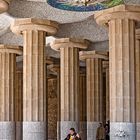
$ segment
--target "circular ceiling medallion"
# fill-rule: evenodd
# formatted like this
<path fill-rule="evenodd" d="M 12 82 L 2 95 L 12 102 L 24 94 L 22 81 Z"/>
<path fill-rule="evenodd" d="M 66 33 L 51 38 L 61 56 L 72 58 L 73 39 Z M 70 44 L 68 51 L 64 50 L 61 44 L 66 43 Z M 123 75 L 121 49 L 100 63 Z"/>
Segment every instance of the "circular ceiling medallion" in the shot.
<path fill-rule="evenodd" d="M 97 11 L 113 7 L 124 3 L 124 0 L 47 0 L 48 4 L 52 6 L 53 7 L 64 10 L 73 11 L 85 12 L 92 11 Z"/>

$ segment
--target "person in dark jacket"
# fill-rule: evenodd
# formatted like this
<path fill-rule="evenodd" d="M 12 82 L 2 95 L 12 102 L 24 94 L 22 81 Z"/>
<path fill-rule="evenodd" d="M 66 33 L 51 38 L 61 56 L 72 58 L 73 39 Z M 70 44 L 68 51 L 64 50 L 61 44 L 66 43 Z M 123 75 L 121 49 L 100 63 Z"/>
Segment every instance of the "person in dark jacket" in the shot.
<path fill-rule="evenodd" d="M 77 134 L 74 128 L 71 128 L 69 131 L 69 133 L 65 139 L 63 140 L 81 140 L 81 139 L 78 133 Z"/>

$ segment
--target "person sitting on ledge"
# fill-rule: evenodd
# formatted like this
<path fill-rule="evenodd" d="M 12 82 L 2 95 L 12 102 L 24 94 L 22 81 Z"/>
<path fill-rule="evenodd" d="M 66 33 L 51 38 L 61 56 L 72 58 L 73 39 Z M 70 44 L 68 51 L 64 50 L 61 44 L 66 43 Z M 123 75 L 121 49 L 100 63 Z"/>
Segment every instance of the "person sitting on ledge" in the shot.
<path fill-rule="evenodd" d="M 77 134 L 74 128 L 70 128 L 69 133 L 65 139 L 63 140 L 81 140 L 81 139 L 78 133 Z"/>

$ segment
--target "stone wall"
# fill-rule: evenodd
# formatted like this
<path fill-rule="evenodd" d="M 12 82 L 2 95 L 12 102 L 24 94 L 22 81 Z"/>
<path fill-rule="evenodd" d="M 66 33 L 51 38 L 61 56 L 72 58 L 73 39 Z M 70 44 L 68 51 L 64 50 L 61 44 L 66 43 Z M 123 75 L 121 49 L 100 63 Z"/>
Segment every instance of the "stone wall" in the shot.
<path fill-rule="evenodd" d="M 54 79 L 48 79 L 48 140 L 56 140 L 57 138 L 57 79 L 53 78 Z"/>

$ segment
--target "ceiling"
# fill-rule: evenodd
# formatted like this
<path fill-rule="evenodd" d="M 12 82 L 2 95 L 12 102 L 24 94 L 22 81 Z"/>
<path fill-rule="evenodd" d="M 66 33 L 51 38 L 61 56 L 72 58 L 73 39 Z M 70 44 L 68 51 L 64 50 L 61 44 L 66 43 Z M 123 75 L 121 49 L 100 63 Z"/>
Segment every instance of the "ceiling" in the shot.
<path fill-rule="evenodd" d="M 23 41 L 21 36 L 15 36 L 9 29 L 11 22 L 13 22 L 15 18 L 24 18 L 31 17 L 38 18 L 47 19 L 59 22 L 61 24 L 59 28 L 59 30 L 56 36 L 57 37 L 75 37 L 87 39 L 93 42 L 98 42 L 103 41 L 101 42 L 108 40 L 108 35 L 107 30 L 97 25 L 93 18 L 88 18 L 95 13 L 93 12 L 77 12 L 62 10 L 54 8 L 47 4 L 46 0 L 12 0 L 9 7 L 8 13 L 0 14 L 0 43 L 4 43 L 8 44 L 9 43 L 14 44 L 21 45 Z M 140 4 L 140 0 L 125 0 L 126 3 L 136 4 Z"/>
<path fill-rule="evenodd" d="M 58 9 L 54 8 L 47 4 L 47 2 L 37 2 L 37 0 L 35 1 L 19 0 L 12 0 L 11 5 L 10 3 L 9 11 L 8 11 L 12 16 L 17 18 L 30 17 L 42 18 L 56 21 L 62 24 L 63 23 L 70 23 L 74 22 L 81 21 L 87 18 L 91 15 L 93 15 L 93 12 L 75 12 L 63 10 Z M 41 0 L 38 0 L 39 1 Z"/>

